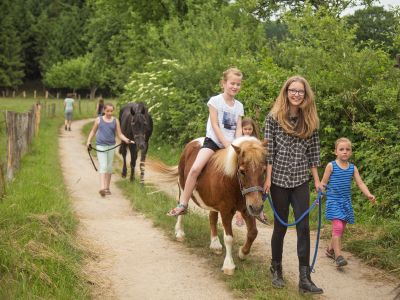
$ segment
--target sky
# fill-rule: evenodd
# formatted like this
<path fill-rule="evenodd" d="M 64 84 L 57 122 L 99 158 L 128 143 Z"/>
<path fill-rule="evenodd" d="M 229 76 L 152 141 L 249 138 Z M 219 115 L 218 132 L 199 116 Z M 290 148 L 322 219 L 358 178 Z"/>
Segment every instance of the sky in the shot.
<path fill-rule="evenodd" d="M 394 6 L 396 5 L 400 5 L 400 0 L 381 0 L 380 3 L 382 5 L 386 7 L 388 7 L 390 5 Z"/>
<path fill-rule="evenodd" d="M 380 0 L 378 4 L 377 1 L 374 5 L 380 6 L 384 6 L 386 8 L 384 9 L 389 9 L 391 5 L 392 6 L 400 6 L 400 0 Z M 354 11 L 358 9 L 358 7 L 353 7 L 355 8 L 348 9 L 344 11 L 343 15 L 353 14 Z M 360 6 L 359 8 L 361 8 Z"/>

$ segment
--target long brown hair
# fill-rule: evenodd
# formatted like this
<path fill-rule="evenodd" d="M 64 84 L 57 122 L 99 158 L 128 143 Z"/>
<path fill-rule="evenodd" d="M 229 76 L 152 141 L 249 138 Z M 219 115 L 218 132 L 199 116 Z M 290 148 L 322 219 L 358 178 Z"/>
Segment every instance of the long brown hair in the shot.
<path fill-rule="evenodd" d="M 282 87 L 280 93 L 276 99 L 271 111 L 272 115 L 283 129 L 289 134 L 302 138 L 307 138 L 311 136 L 315 130 L 319 128 L 319 119 L 317 113 L 316 105 L 314 99 L 314 94 L 309 84 L 306 79 L 300 76 L 293 76 L 288 79 Z M 299 82 L 303 84 L 305 91 L 304 98 L 299 108 L 299 113 L 298 120 L 295 126 L 289 121 L 289 108 L 288 87 L 294 82 Z"/>
<path fill-rule="evenodd" d="M 248 117 L 244 117 L 242 120 L 242 129 L 244 126 L 251 125 L 253 129 L 251 136 L 256 137 L 258 139 L 260 138 L 259 134 L 259 130 L 257 125 L 254 120 Z"/>

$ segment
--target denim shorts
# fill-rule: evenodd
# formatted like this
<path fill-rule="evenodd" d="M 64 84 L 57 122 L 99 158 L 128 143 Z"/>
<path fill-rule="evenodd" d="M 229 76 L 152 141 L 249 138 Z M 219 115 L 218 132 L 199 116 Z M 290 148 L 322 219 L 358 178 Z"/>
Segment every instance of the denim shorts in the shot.
<path fill-rule="evenodd" d="M 99 173 L 112 173 L 113 157 L 114 159 L 115 148 L 106 152 L 97 152 L 97 156 L 99 163 Z M 103 151 L 107 150 L 114 147 L 116 145 L 96 145 L 96 149 Z"/>
<path fill-rule="evenodd" d="M 65 119 L 69 121 L 72 120 L 73 112 L 71 111 L 66 111 L 65 114 Z"/>
<path fill-rule="evenodd" d="M 213 150 L 215 152 L 221 149 L 213 140 L 207 137 L 205 137 L 202 148 L 207 148 Z"/>

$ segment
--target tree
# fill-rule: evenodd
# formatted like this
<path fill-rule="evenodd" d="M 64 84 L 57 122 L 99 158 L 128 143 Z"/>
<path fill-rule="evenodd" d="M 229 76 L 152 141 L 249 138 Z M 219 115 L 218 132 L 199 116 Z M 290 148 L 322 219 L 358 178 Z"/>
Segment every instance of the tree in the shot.
<path fill-rule="evenodd" d="M 396 26 L 398 26 L 400 19 L 395 17 L 395 12 L 385 10 L 384 7 L 376 6 L 369 6 L 369 7 L 355 11 L 354 15 L 347 16 L 347 23 L 352 27 L 356 26 L 356 30 L 355 33 L 359 44 L 363 47 L 367 47 L 371 46 L 377 48 L 382 48 L 388 51 L 393 55 L 400 49 L 396 49 L 394 45 L 394 41 L 396 38 Z"/>
<path fill-rule="evenodd" d="M 338 16 L 347 8 L 355 6 L 359 2 L 356 0 L 277 0 L 238 0 L 237 2 L 246 10 L 257 16 L 260 20 L 270 20 L 273 16 L 273 19 L 279 18 L 281 16 L 286 12 L 290 12 L 294 13 L 301 12 L 305 6 L 310 5 L 314 10 L 325 9 Z"/>
<path fill-rule="evenodd" d="M 45 73 L 44 82 L 47 86 L 54 88 L 70 88 L 75 92 L 77 89 L 86 88 L 90 89 L 90 97 L 91 99 L 95 98 L 95 93 L 98 88 L 104 86 L 105 78 L 104 66 L 93 60 L 93 54 L 89 53 L 84 56 L 64 61 L 64 62 L 55 64 Z"/>
<path fill-rule="evenodd" d="M 24 65 L 21 53 L 22 51 L 21 41 L 19 38 L 11 16 L 9 13 L 11 3 L 5 1 L 0 3 L 0 10 L 3 14 L 3 18 L 0 18 L 0 41 L 1 39 L 0 48 L 0 86 L 7 88 L 17 88 L 22 83 L 22 79 L 24 76 L 24 70 L 23 72 Z"/>

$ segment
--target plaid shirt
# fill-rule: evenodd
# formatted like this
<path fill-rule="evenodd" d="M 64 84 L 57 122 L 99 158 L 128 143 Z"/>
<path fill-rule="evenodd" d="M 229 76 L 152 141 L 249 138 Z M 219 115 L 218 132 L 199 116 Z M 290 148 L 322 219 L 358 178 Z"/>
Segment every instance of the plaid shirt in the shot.
<path fill-rule="evenodd" d="M 265 126 L 265 138 L 268 142 L 268 155 L 266 159 L 267 164 L 272 165 L 272 183 L 280 187 L 289 188 L 297 187 L 310 179 L 310 167 L 318 167 L 320 164 L 320 144 L 318 132 L 316 131 L 309 137 L 304 139 L 287 134 L 274 118 L 269 114 L 266 119 Z M 294 123 L 296 120 L 292 120 Z"/>

